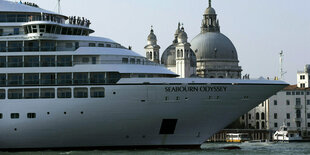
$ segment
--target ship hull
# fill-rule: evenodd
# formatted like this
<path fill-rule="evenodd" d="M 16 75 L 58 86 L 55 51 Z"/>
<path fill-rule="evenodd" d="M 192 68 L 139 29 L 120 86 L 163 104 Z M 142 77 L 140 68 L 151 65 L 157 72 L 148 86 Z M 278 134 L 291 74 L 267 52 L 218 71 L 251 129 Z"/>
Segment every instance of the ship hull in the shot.
<path fill-rule="evenodd" d="M 211 136 L 260 103 L 287 85 L 283 84 L 265 84 L 223 85 L 219 84 L 211 87 L 206 85 L 153 85 L 149 84 L 133 85 L 130 84 L 126 85 L 104 85 L 105 91 L 105 98 L 65 99 L 38 99 L 6 100 L 0 101 L 0 110 L 3 114 L 3 119 L 0 119 L 0 149 L 34 149 L 57 148 L 81 148 L 104 147 L 114 147 L 119 148 L 126 147 L 187 146 L 199 146 Z M 10 113 L 20 113 L 20 119 L 10 119 Z M 27 113 L 36 113 L 36 118 L 32 119 L 27 118 Z"/>

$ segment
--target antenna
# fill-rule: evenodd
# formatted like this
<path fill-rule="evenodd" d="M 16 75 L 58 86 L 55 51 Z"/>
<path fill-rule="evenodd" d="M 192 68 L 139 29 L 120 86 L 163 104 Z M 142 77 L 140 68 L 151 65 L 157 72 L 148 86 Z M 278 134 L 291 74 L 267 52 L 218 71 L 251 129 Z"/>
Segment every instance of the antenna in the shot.
<path fill-rule="evenodd" d="M 283 67 L 284 55 L 283 49 L 280 53 L 280 80 L 283 80 L 284 76 L 284 75 L 288 72 L 284 71 Z"/>
<path fill-rule="evenodd" d="M 60 0 L 58 0 L 58 5 L 57 3 L 58 10 L 58 14 L 61 14 L 61 9 Z"/>

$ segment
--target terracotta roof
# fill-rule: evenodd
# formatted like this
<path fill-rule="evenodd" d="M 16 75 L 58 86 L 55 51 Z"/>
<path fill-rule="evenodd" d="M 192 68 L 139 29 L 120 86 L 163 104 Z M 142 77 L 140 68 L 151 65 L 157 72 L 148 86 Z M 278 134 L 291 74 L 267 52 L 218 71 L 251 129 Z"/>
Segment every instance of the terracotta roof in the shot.
<path fill-rule="evenodd" d="M 310 88 L 298 88 L 297 85 L 290 85 L 288 86 L 283 89 L 284 91 L 293 90 L 310 90 Z"/>

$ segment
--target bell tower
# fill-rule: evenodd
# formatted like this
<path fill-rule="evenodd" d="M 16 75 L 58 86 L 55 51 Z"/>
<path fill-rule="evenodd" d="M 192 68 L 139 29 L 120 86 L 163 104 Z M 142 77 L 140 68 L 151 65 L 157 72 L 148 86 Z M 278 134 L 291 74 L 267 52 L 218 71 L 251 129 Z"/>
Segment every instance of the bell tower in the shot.
<path fill-rule="evenodd" d="M 190 77 L 191 75 L 191 68 L 190 60 L 191 54 L 190 49 L 191 51 L 190 45 L 191 47 L 190 43 L 187 42 L 188 37 L 185 31 L 183 25 L 178 35 L 177 40 L 178 42 L 176 46 L 176 72 L 179 76 L 180 74 L 179 78 L 183 78 Z"/>
<path fill-rule="evenodd" d="M 144 48 L 146 52 L 146 56 L 148 60 L 153 61 L 151 62 L 159 63 L 159 53 L 160 47 L 161 46 L 157 45 L 157 38 L 155 34 L 154 33 L 153 26 L 151 26 L 150 34 L 148 36 L 147 40 L 147 44 Z"/>

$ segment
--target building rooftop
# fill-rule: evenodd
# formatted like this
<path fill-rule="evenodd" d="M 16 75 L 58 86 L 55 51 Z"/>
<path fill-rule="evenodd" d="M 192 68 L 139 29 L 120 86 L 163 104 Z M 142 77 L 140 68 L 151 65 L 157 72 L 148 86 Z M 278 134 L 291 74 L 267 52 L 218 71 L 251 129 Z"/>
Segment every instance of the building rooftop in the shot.
<path fill-rule="evenodd" d="M 284 91 L 297 90 L 310 90 L 310 88 L 300 88 L 296 86 L 298 85 L 290 85 L 288 86 L 283 89 Z"/>

